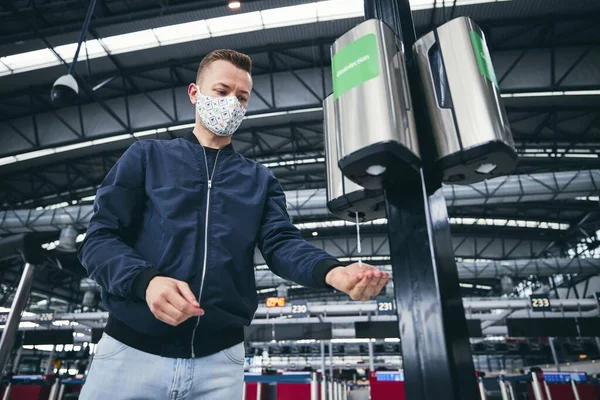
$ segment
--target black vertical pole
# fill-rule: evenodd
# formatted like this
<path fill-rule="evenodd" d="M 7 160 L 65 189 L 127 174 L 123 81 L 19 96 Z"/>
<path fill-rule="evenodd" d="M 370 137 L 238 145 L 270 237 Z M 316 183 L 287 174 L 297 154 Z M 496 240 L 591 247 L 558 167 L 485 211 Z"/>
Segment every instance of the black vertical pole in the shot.
<path fill-rule="evenodd" d="M 423 163 L 418 179 L 401 187 L 386 187 L 386 201 L 390 249 L 403 357 L 406 397 L 412 400 L 479 400 L 476 377 L 471 352 L 466 319 L 461 296 L 446 205 L 440 186 L 439 178 L 431 167 L 434 158 L 432 149 L 433 137 L 417 66 L 412 57 L 412 47 L 416 40 L 409 0 L 365 0 L 365 19 L 382 19 L 403 41 L 416 123 Z"/>

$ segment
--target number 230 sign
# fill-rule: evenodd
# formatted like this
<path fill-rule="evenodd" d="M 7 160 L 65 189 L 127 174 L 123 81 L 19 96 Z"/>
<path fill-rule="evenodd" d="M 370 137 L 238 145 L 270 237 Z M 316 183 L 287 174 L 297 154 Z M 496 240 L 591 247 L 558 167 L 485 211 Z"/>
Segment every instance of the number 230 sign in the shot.
<path fill-rule="evenodd" d="M 295 318 L 299 318 L 306 317 L 309 315 L 308 310 L 308 305 L 307 301 L 303 300 L 292 301 L 291 309 L 292 317 Z"/>

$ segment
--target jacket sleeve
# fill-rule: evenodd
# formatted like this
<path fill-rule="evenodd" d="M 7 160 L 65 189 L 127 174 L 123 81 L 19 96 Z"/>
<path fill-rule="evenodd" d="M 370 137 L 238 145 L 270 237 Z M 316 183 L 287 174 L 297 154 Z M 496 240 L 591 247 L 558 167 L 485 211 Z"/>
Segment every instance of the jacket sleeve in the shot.
<path fill-rule="evenodd" d="M 78 250 L 78 257 L 90 277 L 110 294 L 124 298 L 144 300 L 146 287 L 151 279 L 159 273 L 132 247 L 140 223 L 145 202 L 145 153 L 141 143 L 137 142 L 130 146 L 108 173 L 96 194 L 93 209 L 94 213 L 90 221 L 85 238 Z"/>
<path fill-rule="evenodd" d="M 268 195 L 260 229 L 258 247 L 269 268 L 277 275 L 307 287 L 329 287 L 325 282 L 325 277 L 330 270 L 342 264 L 334 257 L 306 241 L 302 236 L 300 232 L 290 220 L 287 210 L 285 194 L 280 184 L 269 170 Z"/>

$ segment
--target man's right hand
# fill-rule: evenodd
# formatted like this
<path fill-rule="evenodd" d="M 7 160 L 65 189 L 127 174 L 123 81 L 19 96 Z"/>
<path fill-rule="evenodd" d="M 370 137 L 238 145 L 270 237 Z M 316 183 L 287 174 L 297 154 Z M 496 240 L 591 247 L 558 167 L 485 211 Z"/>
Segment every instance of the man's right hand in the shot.
<path fill-rule="evenodd" d="M 195 296 L 190 289 L 188 284 L 185 282 L 166 277 L 162 277 L 158 276 L 153 278 L 149 283 L 146 292 L 146 301 L 155 317 L 161 321 L 173 326 L 177 326 L 189 318 L 195 316 L 200 316 L 204 314 Z"/>

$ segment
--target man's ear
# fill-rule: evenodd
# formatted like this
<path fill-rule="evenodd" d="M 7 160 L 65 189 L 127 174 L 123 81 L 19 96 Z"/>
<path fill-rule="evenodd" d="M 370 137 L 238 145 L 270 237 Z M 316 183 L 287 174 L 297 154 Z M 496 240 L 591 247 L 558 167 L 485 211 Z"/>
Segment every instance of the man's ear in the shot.
<path fill-rule="evenodd" d="M 188 87 L 188 94 L 190 101 L 192 104 L 196 104 L 198 96 L 199 90 L 198 86 L 194 83 L 190 83 L 190 84 Z"/>

